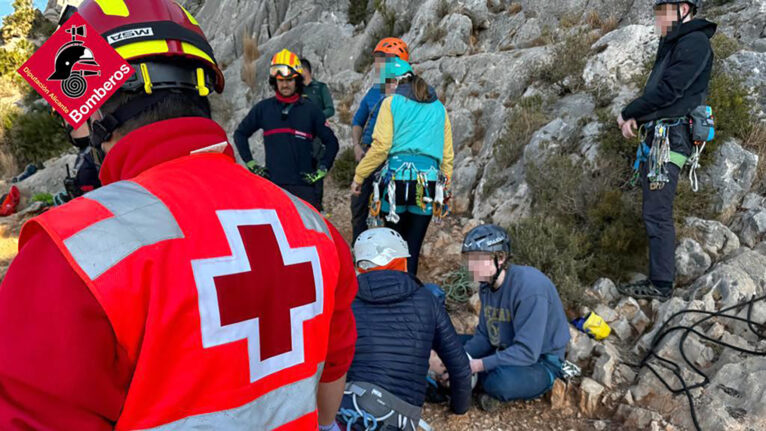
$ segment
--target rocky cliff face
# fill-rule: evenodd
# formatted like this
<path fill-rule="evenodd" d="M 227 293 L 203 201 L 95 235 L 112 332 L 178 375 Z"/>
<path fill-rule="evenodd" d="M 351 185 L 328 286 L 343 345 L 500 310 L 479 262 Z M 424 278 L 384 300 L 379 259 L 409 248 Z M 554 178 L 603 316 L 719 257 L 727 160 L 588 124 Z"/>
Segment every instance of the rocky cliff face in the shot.
<path fill-rule="evenodd" d="M 212 44 L 227 80 L 224 94 L 213 98 L 217 118 L 230 134 L 256 101 L 271 94 L 267 81 L 268 62 L 274 53 L 285 47 L 312 61 L 316 77 L 331 86 L 338 113 L 329 121 L 345 147 L 350 146 L 350 118 L 371 82 L 371 48 L 381 36 L 400 35 L 410 46 L 413 68 L 435 88 L 451 115 L 455 145 L 454 208 L 461 216 L 508 225 L 534 212 L 529 168 L 559 152 L 595 175 L 603 168 L 600 135 L 614 124 L 618 110 L 635 95 L 658 43 L 652 26 L 651 0 L 519 0 L 336 1 L 324 0 L 186 0 L 185 5 L 197 16 Z M 707 1 L 702 14 L 717 23 L 731 46 L 716 65 L 745 86 L 752 108 L 746 123 L 756 126 L 748 137 L 729 133 L 706 162 L 701 176 L 719 220 L 683 219 L 676 256 L 680 285 L 677 296 L 666 303 L 645 303 L 617 297 L 612 281 L 601 279 L 588 291 L 598 304 L 592 308 L 611 324 L 615 333 L 603 343 L 575 333 L 568 357 L 588 370 L 579 393 L 581 411 L 595 415 L 605 404 L 612 407 L 630 429 L 658 429 L 663 420 L 689 429 L 692 425 L 684 397 L 673 397 L 646 368 L 639 373 L 622 362 L 634 363 L 648 348 L 661 323 L 677 311 L 689 308 L 711 312 L 766 292 L 766 182 L 762 160 L 766 153 L 766 135 L 763 131 L 766 106 L 766 0 Z M 766 359 L 721 349 L 708 341 L 691 337 L 685 350 L 712 381 L 705 389 L 692 391 L 703 429 L 765 429 Z M 766 343 L 738 323 L 714 318 L 699 330 L 712 338 L 745 348 L 764 351 Z M 678 333 L 659 345 L 662 355 L 681 363 Z M 753 307 L 752 316 L 757 323 L 766 321 L 766 307 L 762 302 Z M 258 158 L 263 156 L 259 136 L 253 136 L 250 144 Z M 45 16 L 54 16 L 62 1 L 51 0 Z M 667 371 L 660 371 L 674 386 L 678 384 Z M 682 325 L 692 324 L 692 317 L 681 317 Z M 683 375 L 696 382 L 687 368 Z"/>

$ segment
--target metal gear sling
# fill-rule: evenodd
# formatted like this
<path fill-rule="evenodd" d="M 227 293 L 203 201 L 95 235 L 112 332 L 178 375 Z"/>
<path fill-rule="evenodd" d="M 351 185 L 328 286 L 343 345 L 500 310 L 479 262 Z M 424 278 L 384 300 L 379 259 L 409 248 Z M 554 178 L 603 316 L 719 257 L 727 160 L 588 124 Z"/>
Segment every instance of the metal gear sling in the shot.
<path fill-rule="evenodd" d="M 440 223 L 442 219 L 449 214 L 449 207 L 447 203 L 450 197 L 450 182 L 447 176 L 438 171 L 434 197 L 430 196 L 428 185 L 428 174 L 433 172 L 433 168 L 425 171 L 418 170 L 413 163 L 405 163 L 396 170 L 390 170 L 387 163 L 376 175 L 373 184 L 373 192 L 370 198 L 367 225 L 371 228 L 383 226 L 383 222 L 380 215 L 381 211 L 381 185 L 386 189 L 386 198 L 390 208 L 384 219 L 391 223 L 398 223 L 400 217 L 396 211 L 396 184 L 397 178 L 416 178 L 412 180 L 405 180 L 405 202 L 409 200 L 410 183 L 415 181 L 416 206 L 425 212 L 430 203 L 432 207 L 432 211 L 436 223 Z"/>

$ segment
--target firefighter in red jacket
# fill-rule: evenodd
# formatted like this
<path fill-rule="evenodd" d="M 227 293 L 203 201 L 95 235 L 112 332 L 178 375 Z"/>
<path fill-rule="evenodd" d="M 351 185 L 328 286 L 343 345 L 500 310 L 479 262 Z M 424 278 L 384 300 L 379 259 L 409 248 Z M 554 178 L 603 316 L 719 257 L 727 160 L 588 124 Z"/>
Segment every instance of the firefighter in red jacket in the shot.
<path fill-rule="evenodd" d="M 119 39 L 113 46 L 138 72 L 89 120 L 94 140 L 107 152 L 100 175 L 103 187 L 29 221 L 20 233 L 19 252 L 0 288 L 0 430 L 106 430 L 110 429 L 287 430 L 325 429 L 333 425 L 355 344 L 355 325 L 350 307 L 357 289 L 350 251 L 336 229 L 307 204 L 236 164 L 224 130 L 209 118 L 208 91 L 223 91 L 224 79 L 195 18 L 171 0 L 84 1 L 78 11 L 105 38 L 116 32 L 150 28 L 141 39 Z M 144 92 L 150 79 L 151 93 Z"/>

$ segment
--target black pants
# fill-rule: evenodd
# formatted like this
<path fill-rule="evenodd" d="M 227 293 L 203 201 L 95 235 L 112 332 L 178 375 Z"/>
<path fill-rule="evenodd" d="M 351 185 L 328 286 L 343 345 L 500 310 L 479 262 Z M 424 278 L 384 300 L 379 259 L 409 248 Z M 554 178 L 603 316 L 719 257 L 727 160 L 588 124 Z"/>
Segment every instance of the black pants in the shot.
<path fill-rule="evenodd" d="M 673 205 L 676 193 L 680 171 L 679 167 L 671 163 L 666 164 L 669 180 L 661 190 L 650 190 L 647 178 L 647 163 L 643 163 L 641 167 L 643 198 L 642 213 L 649 241 L 649 279 L 654 282 L 673 283 L 675 276 L 675 230 L 673 214 Z"/>
<path fill-rule="evenodd" d="M 419 215 L 407 212 L 400 214 L 400 221 L 397 224 L 386 222 L 386 226 L 400 233 L 407 243 L 410 255 L 408 259 L 408 272 L 414 276 L 417 275 L 419 256 L 424 238 L 433 215 Z"/>
<path fill-rule="evenodd" d="M 369 215 L 369 201 L 373 191 L 373 185 L 375 174 L 371 174 L 362 184 L 360 195 L 351 197 L 352 229 L 353 233 L 352 246 L 359 235 L 367 229 L 367 219 Z"/>
<path fill-rule="evenodd" d="M 299 198 L 314 206 L 319 211 L 323 211 L 322 202 L 322 198 L 320 192 L 321 189 L 316 185 L 319 183 L 312 185 L 278 185 L 282 188 Z"/>
<path fill-rule="evenodd" d="M 673 207 L 681 168 L 671 163 L 666 164 L 669 180 L 661 190 L 650 190 L 649 183 L 647 179 L 648 168 L 647 163 L 642 163 L 641 170 L 643 197 L 642 213 L 649 241 L 649 279 L 654 282 L 671 283 L 675 280 L 675 243 L 676 239 L 673 212 Z M 687 156 L 691 154 L 691 142 L 688 124 L 681 124 L 668 128 L 668 135 L 670 146 L 670 150 Z M 653 142 L 653 129 L 647 136 L 647 142 Z"/>

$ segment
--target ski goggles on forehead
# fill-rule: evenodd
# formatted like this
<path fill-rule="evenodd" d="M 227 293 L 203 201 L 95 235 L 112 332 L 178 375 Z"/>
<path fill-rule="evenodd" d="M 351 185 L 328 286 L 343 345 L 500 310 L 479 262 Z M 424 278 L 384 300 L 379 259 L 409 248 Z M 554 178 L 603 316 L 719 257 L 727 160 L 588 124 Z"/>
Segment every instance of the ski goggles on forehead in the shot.
<path fill-rule="evenodd" d="M 275 77 L 278 79 L 292 79 L 298 76 L 298 73 L 292 68 L 286 65 L 272 65 L 269 70 L 270 76 Z"/>

